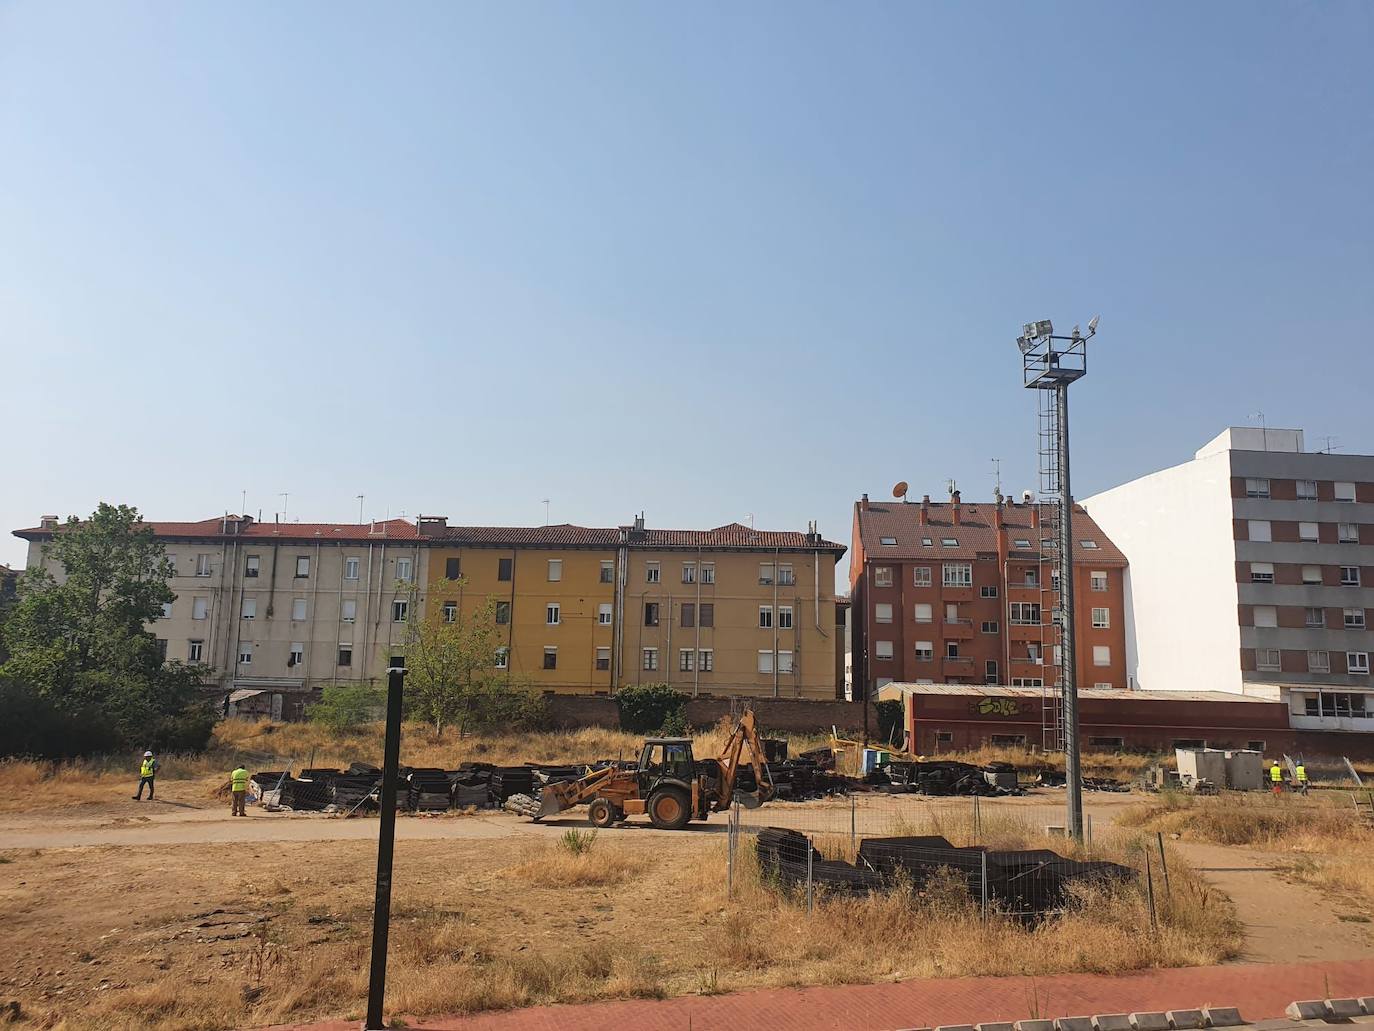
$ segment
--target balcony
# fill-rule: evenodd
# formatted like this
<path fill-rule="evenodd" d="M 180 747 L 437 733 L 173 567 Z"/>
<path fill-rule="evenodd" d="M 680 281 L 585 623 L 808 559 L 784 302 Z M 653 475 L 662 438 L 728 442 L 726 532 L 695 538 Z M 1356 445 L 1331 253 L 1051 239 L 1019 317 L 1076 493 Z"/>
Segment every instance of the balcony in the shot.
<path fill-rule="evenodd" d="M 971 640 L 975 633 L 972 619 L 962 619 L 950 620 L 946 619 L 942 623 L 942 636 L 948 640 Z"/>
<path fill-rule="evenodd" d="M 1043 632 L 1053 628 L 1043 627 L 1039 624 L 1018 624 L 1012 623 L 1008 625 L 1009 637 L 1011 641 L 1018 642 L 1041 641 Z"/>
<path fill-rule="evenodd" d="M 966 587 L 960 586 L 941 586 L 941 598 L 946 602 L 953 603 L 974 601 L 976 596 L 976 588 L 971 586 Z"/>
<path fill-rule="evenodd" d="M 1054 669 L 1040 662 L 1026 658 L 1013 658 L 1009 664 L 1009 676 L 1013 678 L 1034 678 L 1045 679 L 1054 675 Z"/>
<path fill-rule="evenodd" d="M 1037 586 L 1021 584 L 1010 584 L 1007 589 L 1007 597 L 1009 602 L 1036 603 L 1041 602 L 1043 596 L 1041 587 Z"/>
<path fill-rule="evenodd" d="M 947 678 L 952 676 L 963 677 L 970 677 L 974 675 L 975 667 L 974 659 L 969 658 L 944 658 L 942 666 L 943 675 Z"/>

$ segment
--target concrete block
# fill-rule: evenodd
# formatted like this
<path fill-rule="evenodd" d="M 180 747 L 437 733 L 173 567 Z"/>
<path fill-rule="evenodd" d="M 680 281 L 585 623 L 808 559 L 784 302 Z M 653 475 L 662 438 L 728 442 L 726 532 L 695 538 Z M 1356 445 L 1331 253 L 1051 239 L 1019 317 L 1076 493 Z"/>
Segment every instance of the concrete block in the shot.
<path fill-rule="evenodd" d="M 1027 1019 L 1017 1021 L 1015 1024 L 1016 1031 L 1055 1031 L 1054 1021 L 1049 1019 Z"/>
<path fill-rule="evenodd" d="M 1330 1018 L 1348 1018 L 1363 1015 L 1363 1010 L 1358 999 L 1352 998 L 1345 998 L 1341 999 L 1325 999 L 1326 1016 Z"/>
<path fill-rule="evenodd" d="M 1237 1008 L 1231 1007 L 1203 1007 L 1203 1014 L 1207 1027 L 1218 1028 L 1242 1026 L 1246 1023 L 1242 1018 Z"/>
<path fill-rule="evenodd" d="M 1128 1015 L 1133 1027 L 1138 1031 L 1169 1031 L 1171 1026 L 1168 1016 L 1162 1012 L 1139 1012 Z"/>
<path fill-rule="evenodd" d="M 1289 1017 L 1297 1020 L 1324 1019 L 1326 1015 L 1326 1008 L 1323 1000 L 1307 1000 L 1305 1001 L 1295 1001 L 1288 1006 L 1284 1013 Z"/>
<path fill-rule="evenodd" d="M 1133 1031 L 1133 1026 L 1128 1014 L 1099 1014 L 1092 1018 L 1095 1031 Z"/>
<path fill-rule="evenodd" d="M 1370 1014 L 1374 1014 L 1374 996 L 1367 996 L 1365 997 L 1361 997 L 1359 1001 L 1365 1013 Z"/>
<path fill-rule="evenodd" d="M 1204 1027 L 1202 1010 L 1194 1009 L 1168 1011 L 1167 1015 L 1171 1025 L 1177 1031 L 1184 1029 L 1195 1029 Z"/>
<path fill-rule="evenodd" d="M 1012 1022 L 994 1022 L 992 1023 L 981 1023 L 976 1025 L 977 1031 L 1015 1031 L 1015 1024 Z"/>
<path fill-rule="evenodd" d="M 1054 1022 L 1056 1031 L 1094 1031 L 1092 1016 L 1072 1016 L 1056 1018 Z"/>

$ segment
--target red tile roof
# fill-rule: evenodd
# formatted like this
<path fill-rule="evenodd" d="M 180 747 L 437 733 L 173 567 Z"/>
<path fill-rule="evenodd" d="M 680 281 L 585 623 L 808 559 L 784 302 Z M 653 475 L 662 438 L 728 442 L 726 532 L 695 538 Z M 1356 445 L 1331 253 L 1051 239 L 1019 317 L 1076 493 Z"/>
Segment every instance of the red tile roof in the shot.
<path fill-rule="evenodd" d="M 445 543 L 453 545 L 492 546 L 557 546 L 614 548 L 619 540 L 619 531 L 609 528 L 591 528 L 568 524 L 557 524 L 548 526 L 525 527 L 449 526 L 443 531 L 442 538 Z"/>
<path fill-rule="evenodd" d="M 883 557 L 901 560 L 961 558 L 972 559 L 978 553 L 997 552 L 997 535 L 993 525 L 995 507 L 994 503 L 964 502 L 961 506 L 959 526 L 954 525 L 950 503 L 929 504 L 929 524 L 920 525 L 921 503 L 870 502 L 868 510 L 858 507 L 859 531 L 866 558 L 880 562 Z M 1075 505 L 1073 522 L 1074 562 L 1098 566 L 1119 567 L 1128 564 L 1125 556 L 1084 510 Z M 1041 530 L 1032 526 L 1033 505 L 1003 504 L 1003 518 L 1012 551 L 1036 551 Z M 958 540 L 957 546 L 944 547 L 941 542 L 947 538 Z M 1016 548 L 1016 539 L 1029 540 L 1029 548 Z M 895 538 L 896 545 L 882 545 L 882 537 Z M 923 546 L 922 538 L 931 538 L 932 546 Z M 1097 548 L 1085 546 L 1084 541 L 1095 541 Z"/>
<path fill-rule="evenodd" d="M 642 537 L 632 539 L 632 545 L 645 548 L 661 547 L 666 548 L 710 548 L 745 549 L 820 550 L 844 553 L 846 546 L 819 538 L 809 541 L 806 534 L 798 531 L 778 531 L 756 530 L 736 522 L 707 530 L 683 530 L 645 529 Z"/>
<path fill-rule="evenodd" d="M 250 519 L 240 525 L 238 532 L 221 516 L 194 522 L 147 521 L 142 524 L 151 528 L 157 537 L 171 539 L 237 539 L 306 541 L 327 540 L 370 541 L 420 539 L 415 525 L 403 519 L 393 519 L 360 524 L 258 522 Z M 13 535 L 30 540 L 52 537 L 54 530 L 42 527 L 15 530 Z M 59 530 L 66 524 L 59 523 Z"/>

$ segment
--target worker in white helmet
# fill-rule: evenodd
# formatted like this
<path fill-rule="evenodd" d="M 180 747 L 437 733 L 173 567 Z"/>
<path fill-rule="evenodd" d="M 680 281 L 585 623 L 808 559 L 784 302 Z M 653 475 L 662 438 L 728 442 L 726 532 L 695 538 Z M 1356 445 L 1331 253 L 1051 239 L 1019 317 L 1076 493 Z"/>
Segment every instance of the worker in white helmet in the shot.
<path fill-rule="evenodd" d="M 140 778 L 137 792 L 132 798 L 140 801 L 145 784 L 148 788 L 150 801 L 154 800 L 155 786 L 155 778 L 160 765 L 153 752 L 149 750 L 144 753 L 140 768 Z"/>

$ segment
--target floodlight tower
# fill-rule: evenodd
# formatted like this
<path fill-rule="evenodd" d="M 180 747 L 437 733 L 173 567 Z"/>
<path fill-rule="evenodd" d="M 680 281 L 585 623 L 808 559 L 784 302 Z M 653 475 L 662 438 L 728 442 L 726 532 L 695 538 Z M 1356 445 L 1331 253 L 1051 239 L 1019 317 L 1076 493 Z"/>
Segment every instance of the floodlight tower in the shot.
<path fill-rule="evenodd" d="M 1041 551 L 1052 548 L 1059 575 L 1060 604 L 1056 616 L 1060 632 L 1062 716 L 1062 742 L 1066 759 L 1067 821 L 1069 834 L 1080 843 L 1083 839 L 1083 820 L 1075 641 L 1075 595 L 1073 575 L 1072 523 L 1073 501 L 1071 489 L 1068 417 L 1068 385 L 1086 374 L 1086 341 L 1095 335 L 1100 316 L 1092 317 L 1085 337 L 1076 324 L 1069 336 L 1055 335 L 1050 319 L 1026 324 L 1017 340 L 1023 361 L 1023 386 L 1041 391 L 1041 490 L 1058 504 L 1057 533 L 1047 536 L 1042 528 Z"/>

